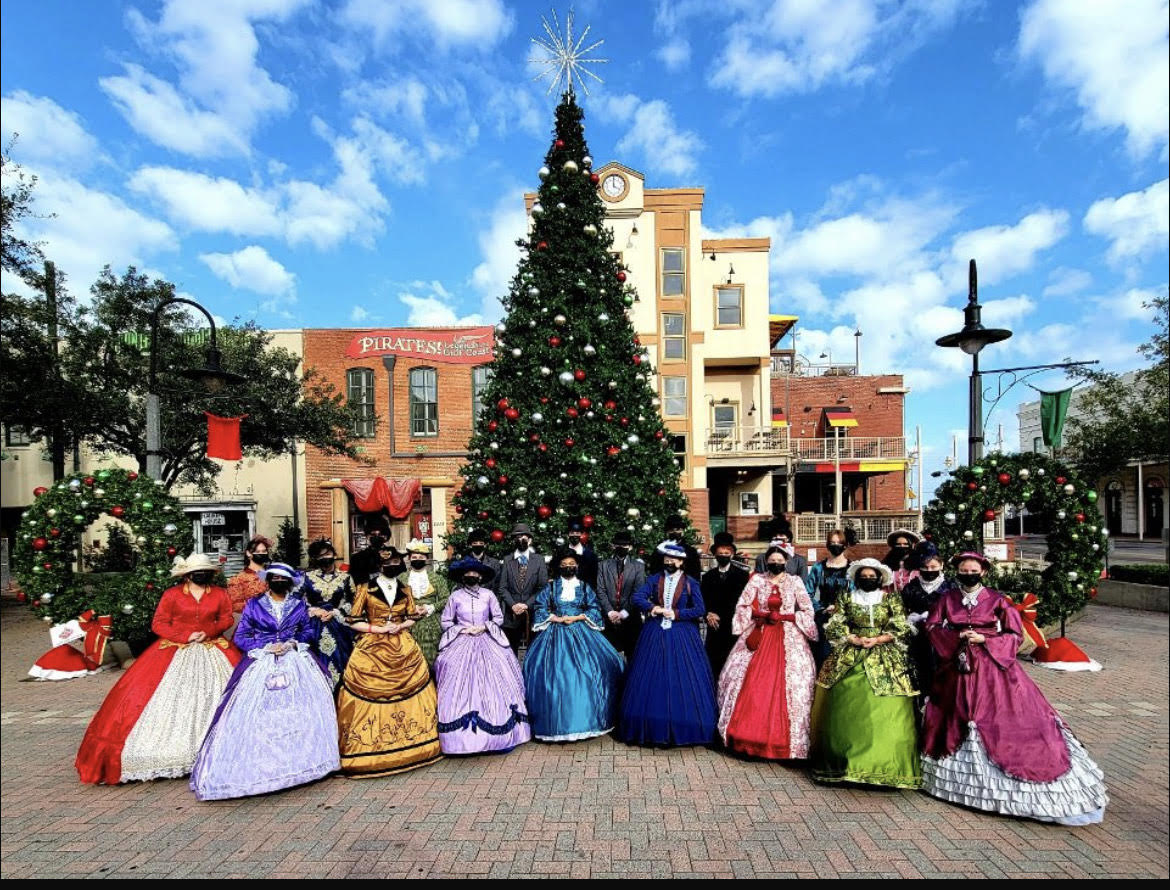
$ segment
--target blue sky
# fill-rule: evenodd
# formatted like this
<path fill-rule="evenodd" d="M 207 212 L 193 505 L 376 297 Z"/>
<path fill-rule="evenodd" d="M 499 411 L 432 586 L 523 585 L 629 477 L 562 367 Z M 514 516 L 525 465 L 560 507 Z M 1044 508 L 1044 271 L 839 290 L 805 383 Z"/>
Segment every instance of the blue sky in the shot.
<path fill-rule="evenodd" d="M 935 337 L 960 327 L 968 257 L 978 259 L 986 324 L 1012 327 L 1015 338 L 984 353 L 990 368 L 1096 357 L 1109 368 L 1132 368 L 1150 327 L 1140 303 L 1168 288 L 1168 8 L 1165 0 L 1031 0 L 1017 4 L 992 0 L 679 0 L 655 4 L 577 2 L 575 19 L 604 41 L 603 85 L 585 99 L 587 138 L 598 162 L 614 158 L 645 173 L 650 187 L 704 186 L 710 234 L 772 236 L 771 311 L 800 315 L 800 352 L 852 357 L 854 328 L 863 330 L 863 369 L 905 373 L 910 387 L 906 429 L 924 425 L 927 472 L 938 468 L 955 430 L 965 436 L 967 359 L 933 347 Z M 173 0 L 150 2 L 5 2 L 0 37 L 3 139 L 20 132 L 12 157 L 40 176 L 35 235 L 83 294 L 102 265 L 136 265 L 171 280 L 222 318 L 253 318 L 270 327 L 421 324 L 491 319 L 516 263 L 513 240 L 524 230 L 522 192 L 535 187 L 557 100 L 531 79 L 531 42 L 550 6 L 497 0 Z M 988 426 L 991 439 L 1002 421 L 1009 450 L 1016 444 L 1014 406 L 1034 394 L 1018 387 Z"/>

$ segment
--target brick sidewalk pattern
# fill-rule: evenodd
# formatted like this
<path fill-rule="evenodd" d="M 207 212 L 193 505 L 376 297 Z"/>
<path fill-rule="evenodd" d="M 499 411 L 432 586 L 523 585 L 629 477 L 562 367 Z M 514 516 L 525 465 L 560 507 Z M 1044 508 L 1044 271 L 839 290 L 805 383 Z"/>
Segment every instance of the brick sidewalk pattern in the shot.
<path fill-rule="evenodd" d="M 951 806 L 920 793 L 816 786 L 800 768 L 734 759 L 714 750 L 647 750 L 625 747 L 607 737 L 568 745 L 529 744 L 508 755 L 445 761 L 404 775 L 363 781 L 333 777 L 306 787 L 258 798 L 199 804 L 182 780 L 104 788 L 79 785 L 72 763 L 86 723 L 120 672 L 60 683 L 18 682 L 48 645 L 47 627 L 9 599 L 0 612 L 0 747 L 0 871 L 4 877 L 466 877 L 929 877 L 1168 877 L 1168 628 L 1166 615 L 1094 606 L 1069 634 L 1106 668 L 1100 673 L 1063 674 L 1027 667 L 1105 771 L 1111 802 L 1103 825 L 1073 829 L 987 815 Z"/>

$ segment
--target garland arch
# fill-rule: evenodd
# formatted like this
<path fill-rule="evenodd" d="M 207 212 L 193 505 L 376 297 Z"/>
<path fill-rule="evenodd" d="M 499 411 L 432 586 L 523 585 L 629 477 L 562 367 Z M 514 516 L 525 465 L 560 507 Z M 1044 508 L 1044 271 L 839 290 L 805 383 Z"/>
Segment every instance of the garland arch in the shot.
<path fill-rule="evenodd" d="M 87 609 L 113 617 L 113 637 L 133 643 L 150 639 L 153 614 L 161 595 L 170 583 L 170 571 L 175 555 L 185 556 L 193 548 L 193 537 L 178 500 L 145 475 L 119 468 L 107 468 L 91 474 L 71 476 L 47 488 L 34 489 L 35 501 L 23 514 L 12 566 L 37 615 L 54 624 L 73 619 Z M 82 532 L 101 516 L 110 516 L 129 525 L 137 561 L 132 571 L 102 575 L 75 572 L 76 553 Z"/>
<path fill-rule="evenodd" d="M 1010 574 L 996 572 L 991 585 L 1000 584 L 1005 593 L 1022 593 L 1021 583 L 1039 598 L 1039 623 L 1044 624 L 1060 619 L 1081 609 L 1095 593 L 1108 543 L 1108 535 L 1096 504 L 1099 496 L 1068 466 L 1043 454 L 1026 453 L 1013 455 L 995 454 L 952 472 L 949 480 L 941 485 L 924 513 L 925 534 L 934 541 L 945 561 L 963 550 L 983 550 L 983 523 L 994 520 L 1006 505 L 1024 506 L 1033 515 L 1039 514 L 1048 529 L 1046 567 L 1038 575 L 1026 573 Z"/>

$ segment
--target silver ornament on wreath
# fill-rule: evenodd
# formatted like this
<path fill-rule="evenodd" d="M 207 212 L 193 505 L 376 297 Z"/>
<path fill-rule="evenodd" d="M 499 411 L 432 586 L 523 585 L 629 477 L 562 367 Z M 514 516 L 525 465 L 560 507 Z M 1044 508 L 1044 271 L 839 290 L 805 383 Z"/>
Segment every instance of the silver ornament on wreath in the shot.
<path fill-rule="evenodd" d="M 123 614 L 129 615 L 133 613 L 135 609 L 134 605 L 130 603 L 126 603 L 121 606 L 121 610 Z"/>
<path fill-rule="evenodd" d="M 568 371 L 559 373 L 558 378 L 561 383 L 567 385 L 571 385 L 575 379 L 573 373 Z"/>

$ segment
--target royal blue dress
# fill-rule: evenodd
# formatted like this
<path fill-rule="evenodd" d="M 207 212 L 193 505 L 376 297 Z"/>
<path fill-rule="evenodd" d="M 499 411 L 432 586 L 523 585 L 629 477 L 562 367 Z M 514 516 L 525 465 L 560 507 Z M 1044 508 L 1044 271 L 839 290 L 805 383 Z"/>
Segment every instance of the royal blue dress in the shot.
<path fill-rule="evenodd" d="M 309 570 L 304 576 L 296 595 L 305 601 L 309 607 L 324 609 L 333 613 L 329 619 L 312 618 L 315 634 L 311 648 L 327 661 L 327 666 L 334 691 L 339 686 L 354 645 L 354 633 L 346 622 L 352 609 L 355 588 L 349 574 L 342 572 L 333 572 L 326 574 L 319 570 Z"/>
<path fill-rule="evenodd" d="M 622 657 L 603 635 L 604 623 L 595 590 L 582 581 L 567 590 L 560 578 L 548 583 L 532 602 L 534 639 L 529 645 L 523 668 L 529 719 L 534 737 L 546 741 L 571 741 L 600 735 L 613 730 L 619 702 L 623 665 Z M 569 624 L 552 623 L 552 615 L 571 616 L 585 615 L 585 620 Z"/>
<path fill-rule="evenodd" d="M 646 617 L 626 678 L 617 737 L 630 744 L 666 746 L 707 745 L 716 739 L 717 714 L 714 679 L 699 631 L 699 623 L 707 614 L 698 582 L 684 573 L 668 600 L 665 595 L 665 574 L 659 573 L 650 577 L 632 597 L 632 602 Z M 676 617 L 672 620 L 649 614 L 654 605 L 672 609 Z"/>

